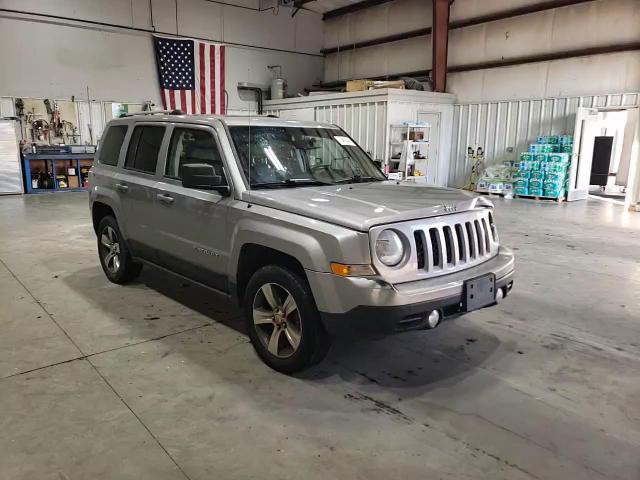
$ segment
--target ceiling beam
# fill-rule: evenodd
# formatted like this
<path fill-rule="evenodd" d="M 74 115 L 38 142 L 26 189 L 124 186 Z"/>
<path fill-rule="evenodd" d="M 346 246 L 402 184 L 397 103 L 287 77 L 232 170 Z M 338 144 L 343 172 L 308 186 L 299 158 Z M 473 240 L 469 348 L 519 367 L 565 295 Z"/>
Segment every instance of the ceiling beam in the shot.
<path fill-rule="evenodd" d="M 421 29 L 385 36 L 370 40 L 359 42 L 352 44 L 322 49 L 320 53 L 327 54 L 336 53 L 340 51 L 345 51 L 373 46 L 407 39 L 417 37 L 429 35 L 433 32 L 431 27 L 426 27 Z"/>
<path fill-rule="evenodd" d="M 565 59 L 575 58 L 594 55 L 598 55 L 640 50 L 640 42 L 630 42 L 618 44 L 567 50 L 503 59 L 484 62 L 474 63 L 452 66 L 448 68 L 448 73 L 462 72 L 510 66 Z"/>
<path fill-rule="evenodd" d="M 530 14 L 577 4 L 595 1 L 596 0 L 550 0 L 515 8 L 462 20 L 452 21 L 449 26 L 450 29 L 454 29 L 477 25 L 499 20 Z"/>
<path fill-rule="evenodd" d="M 363 1 L 345 6 L 340 8 L 325 12 L 323 16 L 323 20 L 337 17 L 375 6 L 391 2 L 392 0 L 363 0 Z"/>

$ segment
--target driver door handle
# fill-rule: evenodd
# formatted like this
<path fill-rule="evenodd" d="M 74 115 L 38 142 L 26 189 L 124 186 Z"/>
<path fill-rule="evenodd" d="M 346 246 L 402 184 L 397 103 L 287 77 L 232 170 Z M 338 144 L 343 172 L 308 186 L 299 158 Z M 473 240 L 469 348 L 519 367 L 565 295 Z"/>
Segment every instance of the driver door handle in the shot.
<path fill-rule="evenodd" d="M 173 203 L 174 202 L 174 198 L 167 194 L 158 194 L 157 196 L 158 200 L 164 203 L 169 204 Z"/>
<path fill-rule="evenodd" d="M 115 183 L 115 188 L 119 191 L 123 193 L 125 193 L 127 192 L 129 188 L 127 185 L 119 183 Z"/>

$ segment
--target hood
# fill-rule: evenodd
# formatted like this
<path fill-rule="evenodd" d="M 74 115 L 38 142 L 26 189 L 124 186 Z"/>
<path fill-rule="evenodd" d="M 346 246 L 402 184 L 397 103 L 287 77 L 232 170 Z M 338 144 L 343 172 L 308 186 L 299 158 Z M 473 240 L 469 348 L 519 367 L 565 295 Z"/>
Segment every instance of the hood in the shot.
<path fill-rule="evenodd" d="M 479 197 L 472 193 L 455 189 L 421 185 L 410 182 L 385 181 L 381 182 L 362 183 L 313 187 L 286 187 L 275 189 L 260 189 L 243 192 L 242 199 L 248 202 L 293 213 L 360 231 L 367 231 L 373 226 L 470 210 L 478 206 L 493 206 L 491 202 L 484 197 Z"/>

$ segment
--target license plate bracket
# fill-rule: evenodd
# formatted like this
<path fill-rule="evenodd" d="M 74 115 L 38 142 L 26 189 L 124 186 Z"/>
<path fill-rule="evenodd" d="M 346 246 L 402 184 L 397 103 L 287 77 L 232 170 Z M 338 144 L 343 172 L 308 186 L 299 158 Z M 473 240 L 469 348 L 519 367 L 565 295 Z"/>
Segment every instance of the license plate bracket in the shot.
<path fill-rule="evenodd" d="M 464 310 L 468 312 L 482 308 L 495 303 L 495 294 L 496 290 L 495 285 L 495 274 L 487 274 L 476 278 L 468 280 L 464 284 Z"/>

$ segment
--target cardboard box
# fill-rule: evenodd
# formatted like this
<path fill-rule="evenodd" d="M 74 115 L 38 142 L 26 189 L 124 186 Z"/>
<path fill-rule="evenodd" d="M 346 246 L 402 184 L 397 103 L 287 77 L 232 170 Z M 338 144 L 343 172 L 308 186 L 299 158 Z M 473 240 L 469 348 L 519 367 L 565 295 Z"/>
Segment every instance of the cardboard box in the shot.
<path fill-rule="evenodd" d="M 563 183 L 566 179 L 566 173 L 564 172 L 548 172 L 546 176 L 545 177 L 545 181 L 548 182 L 554 182 L 558 183 L 562 182 Z"/>
<path fill-rule="evenodd" d="M 69 188 L 79 188 L 79 181 L 78 176 L 68 176 L 67 179 Z"/>
<path fill-rule="evenodd" d="M 567 164 L 569 163 L 569 154 L 567 153 L 560 153 L 556 152 L 554 153 L 550 153 L 549 156 L 549 161 L 556 163 Z"/>
<path fill-rule="evenodd" d="M 542 180 L 537 180 L 531 179 L 529 182 L 529 189 L 532 190 L 537 190 L 537 189 L 541 190 L 543 189 L 544 183 Z"/>
<path fill-rule="evenodd" d="M 546 187 L 543 191 L 543 196 L 553 198 L 559 198 L 564 197 L 566 192 L 564 188 L 556 189 L 546 189 Z"/>
<path fill-rule="evenodd" d="M 424 140 L 424 132 L 422 131 L 410 131 L 408 135 L 409 136 L 408 140 L 415 141 Z M 402 136 L 402 140 L 406 140 L 407 133 L 403 133 Z"/>
<path fill-rule="evenodd" d="M 400 89 L 405 89 L 405 83 L 403 80 L 393 81 L 377 81 L 365 79 L 360 79 L 358 80 L 351 80 L 347 81 L 346 86 L 346 91 L 348 92 L 363 91 L 371 89 L 391 88 Z"/>
<path fill-rule="evenodd" d="M 346 92 L 364 91 L 369 89 L 369 87 L 373 86 L 373 80 L 349 80 L 346 84 Z"/>

